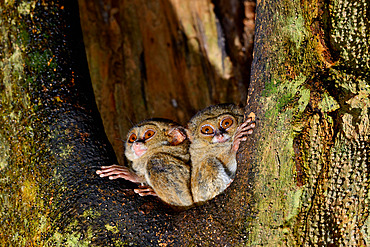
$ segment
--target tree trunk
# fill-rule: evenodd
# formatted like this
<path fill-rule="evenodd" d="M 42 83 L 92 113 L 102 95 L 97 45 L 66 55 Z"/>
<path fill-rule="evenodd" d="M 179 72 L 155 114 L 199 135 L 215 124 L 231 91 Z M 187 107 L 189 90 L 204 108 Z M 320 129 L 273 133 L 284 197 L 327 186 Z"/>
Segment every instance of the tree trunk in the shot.
<path fill-rule="evenodd" d="M 257 7 L 256 32 L 253 68 L 248 100 L 249 109 L 259 117 L 254 145 L 247 148 L 253 154 L 252 171 L 255 175 L 252 186 L 254 202 L 253 207 L 254 217 L 250 229 L 249 245 L 328 246 L 364 246 L 370 244 L 369 195 L 369 138 L 370 132 L 369 117 L 370 101 L 369 40 L 370 32 L 368 4 L 364 1 L 345 1 L 260 1 Z"/>
<path fill-rule="evenodd" d="M 0 212 L 1 216 L 0 233 L 0 242 L 6 246 L 82 245 L 86 245 L 91 241 L 93 234 L 102 232 L 94 229 L 105 226 L 98 223 L 91 224 L 91 219 L 103 209 L 97 209 L 97 205 L 101 205 L 103 200 L 111 200 L 108 193 L 127 193 L 116 188 L 132 188 L 132 184 L 124 181 L 106 182 L 97 178 L 95 172 L 98 167 L 116 162 L 113 150 L 108 143 L 95 103 L 79 23 L 77 2 L 73 3 L 32 1 L 24 2 L 7 1 L 0 4 L 1 10 L 0 22 L 1 34 L 0 45 L 1 49 L 0 126 L 0 158 Z"/>

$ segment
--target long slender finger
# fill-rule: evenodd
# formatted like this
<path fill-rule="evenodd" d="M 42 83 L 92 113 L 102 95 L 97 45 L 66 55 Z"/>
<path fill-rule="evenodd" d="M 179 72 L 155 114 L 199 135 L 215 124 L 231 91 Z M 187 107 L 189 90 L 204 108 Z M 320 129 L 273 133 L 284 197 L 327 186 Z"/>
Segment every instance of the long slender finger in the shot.
<path fill-rule="evenodd" d="M 111 166 L 104 166 L 100 167 L 100 170 L 97 170 L 96 173 L 99 174 L 104 173 L 104 171 L 111 169 L 118 168 L 118 166 L 117 165 L 113 165 Z"/>
<path fill-rule="evenodd" d="M 149 195 L 153 196 L 157 196 L 157 194 L 153 192 L 149 192 L 141 193 L 142 192 L 138 193 L 140 192 L 136 193 L 139 194 L 141 196 L 149 196 Z"/>
<path fill-rule="evenodd" d="M 235 135 L 236 138 L 246 135 L 251 134 L 253 133 L 254 129 L 247 129 L 245 130 L 244 130 L 240 132 Z"/>
<path fill-rule="evenodd" d="M 109 176 L 118 175 L 127 176 L 131 174 L 130 172 L 121 172 L 111 171 L 113 172 L 103 173 L 98 176 L 102 177 L 106 177 Z"/>
<path fill-rule="evenodd" d="M 130 180 L 131 176 L 128 174 L 118 174 L 116 175 L 110 175 L 109 178 L 110 180 L 119 179 L 117 178 L 121 178 L 132 181 Z"/>
<path fill-rule="evenodd" d="M 154 192 L 154 190 L 150 187 L 139 188 L 141 187 L 137 188 L 139 189 L 134 189 L 135 192 L 151 192 L 149 191 Z"/>
<path fill-rule="evenodd" d="M 249 118 L 243 122 L 239 127 L 245 126 L 251 123 L 252 122 L 252 118 Z"/>
<path fill-rule="evenodd" d="M 246 124 L 244 123 L 238 127 L 236 133 L 243 131 L 247 129 L 251 129 L 255 128 L 256 125 L 255 122 L 250 123 Z"/>
<path fill-rule="evenodd" d="M 117 168 L 115 166 L 114 168 L 110 168 L 101 170 L 97 170 L 96 172 L 97 174 L 101 174 L 110 172 L 114 171 L 119 172 L 129 172 L 129 169 L 122 167 Z"/>
<path fill-rule="evenodd" d="M 121 170 L 115 170 L 111 169 L 113 170 L 98 170 L 95 172 L 99 175 L 105 174 L 113 172 L 119 173 L 122 172 L 127 172 L 129 171 Z"/>
<path fill-rule="evenodd" d="M 256 125 L 255 122 L 251 122 L 253 123 L 249 123 L 240 125 L 238 129 L 241 130 L 246 129 L 255 128 Z"/>
<path fill-rule="evenodd" d="M 124 166 L 114 165 L 110 166 L 103 166 L 99 169 L 104 170 L 120 169 L 123 169 L 128 170 L 128 168 Z"/>
<path fill-rule="evenodd" d="M 114 168 L 116 169 L 99 170 L 96 172 L 99 174 L 116 173 L 129 173 L 131 172 L 127 169 L 120 169 Z"/>
<path fill-rule="evenodd" d="M 149 188 L 145 188 L 133 189 L 135 190 L 133 191 L 141 196 L 145 196 L 150 195 L 157 196 L 157 195 L 152 188 L 148 187 Z"/>
<path fill-rule="evenodd" d="M 254 129 L 245 129 L 245 130 L 238 132 L 235 134 L 235 139 L 242 137 L 240 136 L 248 135 L 253 133 Z"/>
<path fill-rule="evenodd" d="M 244 141 L 248 140 L 248 137 L 245 136 L 245 137 L 240 138 L 240 141 Z"/>
<path fill-rule="evenodd" d="M 128 172 L 130 170 L 126 168 L 113 168 L 109 169 L 101 170 L 101 171 L 106 173 L 107 172 L 115 171 L 119 172 L 123 171 L 121 172 L 126 172 L 124 171 Z"/>
<path fill-rule="evenodd" d="M 253 118 L 249 117 L 242 122 L 244 123 L 248 123 L 252 121 L 252 119 Z"/>
<path fill-rule="evenodd" d="M 120 168 L 124 167 L 124 166 L 113 164 L 114 165 L 106 166 L 101 166 L 101 169 L 105 169 L 112 168 L 117 167 L 115 168 Z"/>
<path fill-rule="evenodd" d="M 256 125 L 255 122 L 253 122 L 247 125 L 242 125 L 238 127 L 237 131 L 242 131 L 246 129 L 251 129 L 255 128 Z"/>

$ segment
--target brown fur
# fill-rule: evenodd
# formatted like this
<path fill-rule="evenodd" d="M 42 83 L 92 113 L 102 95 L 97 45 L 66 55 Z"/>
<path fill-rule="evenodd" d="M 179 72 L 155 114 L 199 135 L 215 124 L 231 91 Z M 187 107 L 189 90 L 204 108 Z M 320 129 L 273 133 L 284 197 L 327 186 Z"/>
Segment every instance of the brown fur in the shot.
<path fill-rule="evenodd" d="M 190 190 L 190 170 L 188 148 L 189 142 L 186 138 L 185 130 L 177 124 L 169 120 L 159 119 L 144 120 L 129 131 L 128 139 L 133 132 L 139 137 L 148 129 L 152 129 L 156 132 L 154 136 L 143 143 L 147 150 L 141 157 L 135 159 L 132 148 L 133 144 L 126 141 L 125 146 L 125 155 L 132 163 L 132 170 L 146 182 L 165 203 L 176 206 L 189 206 L 193 204 L 192 196 Z"/>
<path fill-rule="evenodd" d="M 213 198 L 225 190 L 233 180 L 235 176 L 237 166 L 236 161 L 236 151 L 233 147 L 238 148 L 240 141 L 244 135 L 251 133 L 251 129 L 255 125 L 241 128 L 239 128 L 243 122 L 243 110 L 232 104 L 222 104 L 211 106 L 197 113 L 188 123 L 188 135 L 191 142 L 189 150 L 191 158 L 192 167 L 191 182 L 191 186 L 194 202 L 199 203 Z M 215 132 L 215 135 L 206 135 L 201 132 L 203 126 L 212 126 Z M 233 119 L 233 124 L 226 130 L 220 127 L 221 122 L 226 119 Z M 222 133 L 221 138 L 225 138 L 225 142 L 217 142 L 216 133 Z M 238 132 L 237 139 L 235 137 Z"/>

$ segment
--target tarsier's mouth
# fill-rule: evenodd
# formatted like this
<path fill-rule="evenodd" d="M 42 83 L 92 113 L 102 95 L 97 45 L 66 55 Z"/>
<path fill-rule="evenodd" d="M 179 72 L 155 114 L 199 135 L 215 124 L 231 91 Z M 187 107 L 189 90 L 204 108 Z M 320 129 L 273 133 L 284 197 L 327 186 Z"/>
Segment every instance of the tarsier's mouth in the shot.
<path fill-rule="evenodd" d="M 216 134 L 218 135 L 214 135 L 214 137 L 212 139 L 212 143 L 223 143 L 229 140 L 230 138 L 230 136 L 226 134 Z"/>
<path fill-rule="evenodd" d="M 145 154 L 147 150 L 147 148 L 146 147 L 133 145 L 132 150 L 133 148 L 134 155 L 135 153 L 136 158 L 138 158 Z"/>

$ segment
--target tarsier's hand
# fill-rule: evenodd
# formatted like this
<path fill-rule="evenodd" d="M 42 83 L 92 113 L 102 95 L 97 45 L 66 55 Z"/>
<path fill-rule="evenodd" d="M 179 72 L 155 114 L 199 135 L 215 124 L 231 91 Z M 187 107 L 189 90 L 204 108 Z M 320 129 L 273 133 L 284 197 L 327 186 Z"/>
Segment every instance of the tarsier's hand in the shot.
<path fill-rule="evenodd" d="M 236 152 L 239 148 L 240 142 L 242 141 L 246 141 L 247 139 L 247 135 L 252 134 L 254 129 L 256 125 L 255 122 L 252 122 L 252 118 L 247 118 L 237 129 L 235 134 L 233 143 L 232 150 Z"/>
<path fill-rule="evenodd" d="M 122 178 L 126 180 L 128 180 L 135 183 L 139 183 L 142 182 L 142 178 L 131 171 L 126 167 L 118 165 L 112 165 L 110 166 L 103 166 L 102 165 L 101 170 L 97 170 L 96 173 L 101 177 L 105 177 L 109 176 L 109 179 L 113 180 L 114 179 Z M 149 186 L 145 185 L 139 185 L 139 189 L 134 189 L 134 192 L 140 195 L 141 196 L 149 196 L 147 195 L 157 196 L 153 189 Z"/>
<path fill-rule="evenodd" d="M 141 178 L 137 175 L 131 171 L 126 167 L 118 165 L 113 165 L 109 166 L 103 166 L 102 165 L 101 170 L 97 170 L 96 173 L 101 177 L 106 177 L 108 176 L 111 180 L 119 178 L 122 178 L 130 181 L 136 183 L 138 183 L 142 181 L 142 178 Z"/>
<path fill-rule="evenodd" d="M 134 189 L 134 192 L 140 195 L 141 196 L 147 196 L 151 195 L 153 196 L 157 196 L 157 195 L 154 190 L 150 186 L 144 185 L 140 185 L 138 189 Z"/>

